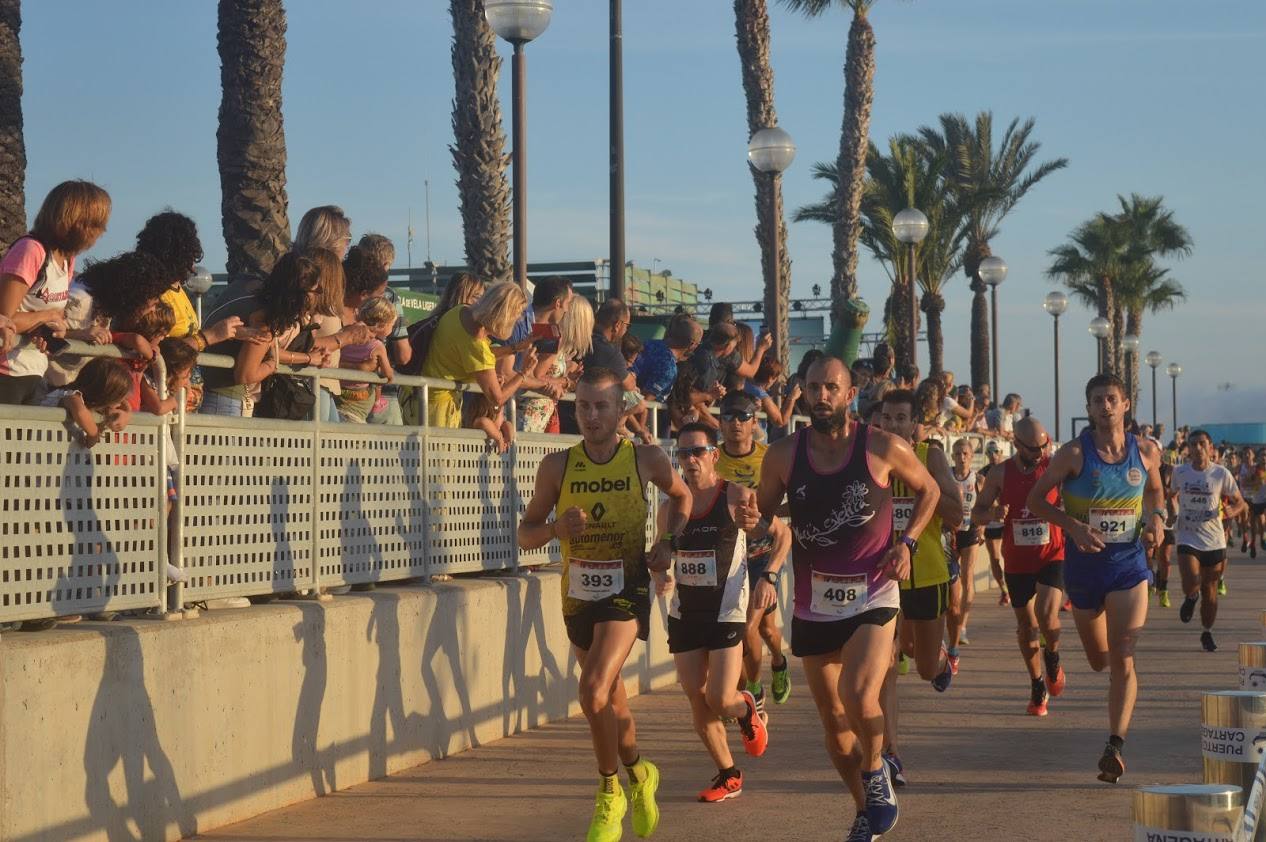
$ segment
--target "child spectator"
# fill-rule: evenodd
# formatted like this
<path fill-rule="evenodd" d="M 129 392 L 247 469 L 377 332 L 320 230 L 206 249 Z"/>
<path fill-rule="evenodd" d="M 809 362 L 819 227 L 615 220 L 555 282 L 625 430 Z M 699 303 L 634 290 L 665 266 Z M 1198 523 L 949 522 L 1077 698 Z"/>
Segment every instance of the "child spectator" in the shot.
<path fill-rule="evenodd" d="M 383 340 L 389 336 L 396 319 L 395 307 L 384 297 L 367 299 L 356 312 L 357 320 L 371 329 L 373 337 L 369 342 L 346 345 L 341 352 L 341 367 L 351 369 L 375 372 L 390 381 L 394 375 Z M 351 423 L 365 423 L 378 398 L 378 385 L 365 382 L 353 382 L 343 381 L 336 401 L 341 420 Z"/>
<path fill-rule="evenodd" d="M 71 383 L 47 393 L 40 403 L 45 406 L 62 406 L 79 432 L 81 444 L 88 449 L 95 446 L 100 440 L 103 427 L 116 432 L 123 430 L 130 421 L 131 415 L 128 399 L 133 387 L 131 372 L 123 361 L 112 358 L 92 358 L 80 371 Z"/>
<path fill-rule="evenodd" d="M 635 389 L 625 389 L 624 394 L 624 425 L 629 434 L 638 436 L 646 444 L 654 443 L 654 439 L 647 425 L 649 410 L 641 393 Z M 620 339 L 620 350 L 628 370 L 632 370 L 644 347 L 642 340 L 634 334 L 627 333 Z"/>
<path fill-rule="evenodd" d="M 413 357 L 402 303 L 395 290 L 388 285 L 381 294 L 395 307 L 397 317 L 391 333 L 386 341 L 389 358 L 394 369 L 399 370 L 408 365 Z M 384 404 L 381 410 L 376 408 L 367 419 L 367 423 L 398 425 L 403 423 L 400 401 L 401 386 L 389 384 L 382 387 L 380 402 Z M 395 259 L 394 245 L 387 237 L 374 233 L 364 234 L 358 243 L 359 248 L 374 256 L 385 272 L 390 269 Z"/>

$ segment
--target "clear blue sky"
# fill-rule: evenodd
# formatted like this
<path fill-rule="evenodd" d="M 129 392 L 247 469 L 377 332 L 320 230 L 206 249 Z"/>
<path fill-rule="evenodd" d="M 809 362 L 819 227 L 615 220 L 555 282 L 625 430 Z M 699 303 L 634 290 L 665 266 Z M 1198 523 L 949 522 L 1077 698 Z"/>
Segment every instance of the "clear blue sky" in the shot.
<path fill-rule="evenodd" d="M 1041 311 L 1047 251 L 1090 214 L 1113 207 L 1117 193 L 1161 194 L 1195 236 L 1195 254 L 1173 268 L 1192 296 L 1178 311 L 1148 317 L 1142 343 L 1184 364 L 1179 412 L 1183 422 L 1266 420 L 1266 329 L 1262 296 L 1266 116 L 1260 93 L 1266 54 L 1266 5 L 1259 0 L 1117 0 L 882 2 L 871 13 L 879 45 L 872 136 L 877 140 L 933 122 L 940 112 L 993 109 L 997 121 L 1033 116 L 1047 157 L 1068 156 L 1071 166 L 1037 187 L 1005 223 L 993 247 L 1012 267 L 1001 295 L 1002 388 L 1021 392 L 1039 417 L 1051 415 L 1050 318 Z M 211 269 L 223 267 L 215 145 L 219 79 L 214 2 L 45 0 L 23 4 L 28 202 L 32 213 L 51 184 L 83 176 L 107 186 L 115 201 L 112 223 L 93 255 L 123 251 L 147 216 L 169 204 L 198 220 Z M 432 254 L 438 263 L 462 261 L 460 224 L 449 152 L 452 90 L 448 4 L 442 0 L 290 0 L 284 103 L 292 224 L 312 205 L 337 202 L 349 212 L 357 233 L 375 229 L 395 239 L 402 266 L 409 208 L 415 219 L 414 263 L 425 259 L 423 181 L 432 182 Z M 627 256 L 713 288 L 721 298 L 754 299 L 760 287 L 751 180 L 745 162 L 746 128 L 730 2 L 640 0 L 625 4 Z M 607 254 L 607 4 L 593 0 L 557 0 L 552 27 L 528 48 L 530 259 L 590 259 Z M 774 70 L 780 123 L 798 140 L 799 156 L 784 180 L 788 208 L 818 199 L 824 190 L 808 176 L 813 161 L 833 159 L 838 149 L 847 13 L 807 22 L 771 1 Z M 831 240 L 825 225 L 793 225 L 789 239 L 796 296 L 829 279 Z M 1064 318 L 1064 416 L 1073 415 L 1080 385 L 1095 365 L 1086 311 L 1074 306 Z M 967 375 L 969 293 L 960 275 L 947 288 L 946 365 Z M 886 294 L 886 275 L 867 259 L 860 268 L 862 293 L 878 312 Z M 1150 418 L 1150 391 L 1145 384 L 1140 416 Z M 1168 422 L 1168 384 L 1162 385 L 1162 417 Z M 509 89 L 509 61 L 503 66 L 503 100 Z"/>

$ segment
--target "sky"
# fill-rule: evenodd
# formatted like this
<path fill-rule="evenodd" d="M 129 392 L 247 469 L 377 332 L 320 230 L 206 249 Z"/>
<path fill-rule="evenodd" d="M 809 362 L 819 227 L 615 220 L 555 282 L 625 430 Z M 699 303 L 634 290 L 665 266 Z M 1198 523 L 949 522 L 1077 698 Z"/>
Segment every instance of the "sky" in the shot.
<path fill-rule="evenodd" d="M 1142 346 L 1184 366 L 1178 385 L 1180 423 L 1266 421 L 1266 336 L 1261 277 L 1266 255 L 1260 200 L 1266 183 L 1266 115 L 1259 87 L 1266 65 L 1266 4 L 1258 0 L 1207 0 L 1197 6 L 1175 0 L 955 0 L 880 0 L 870 13 L 878 44 L 871 135 L 876 142 L 935 122 L 939 113 L 993 111 L 997 133 L 1013 118 L 1035 118 L 1041 159 L 1067 157 L 1070 165 L 1036 186 L 1004 223 L 992 247 L 1011 267 L 999 292 L 1001 389 L 1019 392 L 1037 416 L 1050 419 L 1053 387 L 1050 319 L 1041 308 L 1050 250 L 1093 213 L 1115 208 L 1117 194 L 1161 195 L 1195 239 L 1194 253 L 1171 267 L 1189 298 L 1174 310 L 1146 317 Z M 67 178 L 89 178 L 109 189 L 115 203 L 110 228 L 88 257 L 126 250 L 146 217 L 170 205 L 198 221 L 209 268 L 222 272 L 224 260 L 215 136 L 220 95 L 213 0 L 42 0 L 25 3 L 22 33 L 28 212 L 33 215 L 48 188 Z M 431 256 L 439 263 L 462 263 L 462 237 L 451 157 L 451 24 L 444 0 L 290 0 L 283 98 L 291 224 L 313 205 L 337 203 L 352 217 L 355 235 L 374 229 L 394 239 L 402 267 L 410 209 L 416 230 L 413 264 L 426 260 L 425 181 L 431 193 Z M 636 0 L 624 4 L 627 257 L 713 289 L 719 299 L 756 300 L 761 288 L 752 182 L 746 162 L 746 122 L 731 4 L 720 0 Z M 596 0 L 557 0 L 550 28 L 527 48 L 528 248 L 530 261 L 590 260 L 607 254 L 607 4 Z M 843 61 L 850 16 L 840 9 L 810 21 L 770 0 L 775 97 L 780 122 L 798 144 L 798 158 L 784 177 L 784 203 L 791 210 L 825 195 L 810 166 L 837 156 L 843 97 Z M 1088 311 L 1074 303 L 1062 320 L 1062 416 L 1082 415 L 1078 392 L 1096 365 Z M 824 224 L 798 223 L 790 227 L 793 295 L 807 297 L 814 283 L 829 287 L 831 232 Z M 970 293 L 961 274 L 945 289 L 946 366 L 968 375 Z M 858 275 L 875 330 L 889 283 L 883 267 L 864 256 Z M 503 43 L 503 124 L 509 132 L 509 47 Z M 1160 419 L 1170 422 L 1170 384 L 1161 370 Z M 1151 389 L 1144 380 L 1139 417 L 1151 420 Z"/>

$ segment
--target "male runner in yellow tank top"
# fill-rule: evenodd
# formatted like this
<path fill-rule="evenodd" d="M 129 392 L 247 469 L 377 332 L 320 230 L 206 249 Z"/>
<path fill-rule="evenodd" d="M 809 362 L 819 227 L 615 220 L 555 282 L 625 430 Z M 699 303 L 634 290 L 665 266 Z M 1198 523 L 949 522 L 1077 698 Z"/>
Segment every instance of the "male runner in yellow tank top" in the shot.
<path fill-rule="evenodd" d="M 634 724 L 620 672 L 636 640 L 648 637 L 650 605 L 650 571 L 663 572 L 670 566 L 678 532 L 688 522 L 692 503 L 691 494 L 660 446 L 634 445 L 618 436 L 623 406 L 620 382 L 610 369 L 587 368 L 576 388 L 576 417 L 584 440 L 568 450 L 547 455 L 539 466 L 534 492 L 517 531 L 520 548 L 537 549 L 558 538 L 563 559 L 563 612 L 568 635 L 580 665 L 579 700 L 589 725 L 601 780 L 586 842 L 615 842 L 622 837 L 622 819 L 632 799 L 634 833 L 645 838 L 654 832 L 660 816 L 654 797 L 660 779 L 657 768 L 639 755 Z M 648 481 L 669 497 L 663 534 L 647 554 L 644 532 L 651 508 L 644 491 Z M 619 763 L 625 765 L 630 781 L 630 799 L 626 799 L 617 777 Z"/>

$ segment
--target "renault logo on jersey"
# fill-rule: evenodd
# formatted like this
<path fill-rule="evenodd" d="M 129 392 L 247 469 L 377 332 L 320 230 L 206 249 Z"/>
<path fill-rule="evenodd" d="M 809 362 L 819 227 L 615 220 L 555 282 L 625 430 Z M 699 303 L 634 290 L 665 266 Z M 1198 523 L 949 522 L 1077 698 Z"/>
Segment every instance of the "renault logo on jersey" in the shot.
<path fill-rule="evenodd" d="M 569 485 L 570 492 L 574 494 L 583 493 L 604 493 L 629 491 L 631 487 L 629 478 L 625 477 L 615 480 L 604 477 L 600 480 L 573 480 Z"/>
<path fill-rule="evenodd" d="M 590 512 L 594 520 L 600 522 L 603 518 L 607 511 L 602 503 L 598 502 L 593 507 Z"/>

